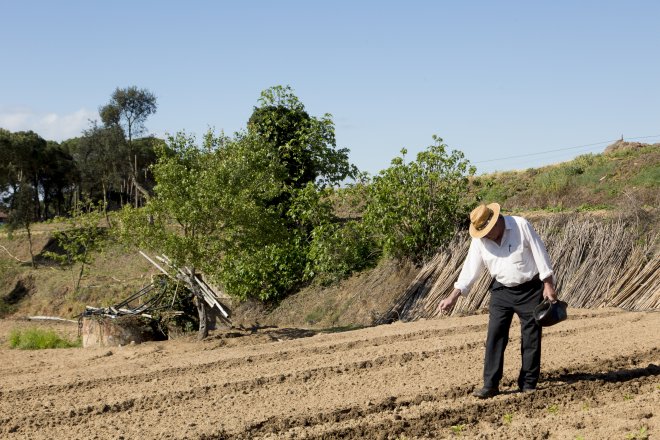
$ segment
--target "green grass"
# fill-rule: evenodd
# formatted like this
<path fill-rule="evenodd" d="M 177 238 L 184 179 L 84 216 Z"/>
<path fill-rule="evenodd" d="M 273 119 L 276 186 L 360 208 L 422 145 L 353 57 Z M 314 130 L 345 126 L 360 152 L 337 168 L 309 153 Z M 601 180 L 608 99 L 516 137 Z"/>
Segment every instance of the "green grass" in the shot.
<path fill-rule="evenodd" d="M 625 192 L 641 190 L 640 195 L 642 204 L 653 200 L 653 189 L 657 188 L 660 177 L 660 148 L 656 145 L 604 154 L 586 154 L 569 161 L 534 169 L 500 172 L 478 176 L 473 181 L 473 190 L 480 200 L 505 202 L 511 198 L 509 209 L 536 209 L 558 211 L 578 209 L 582 211 L 616 206 Z"/>
<path fill-rule="evenodd" d="M 30 350 L 54 348 L 68 348 L 81 346 L 81 340 L 70 341 L 62 337 L 55 332 L 50 330 L 43 330 L 35 328 L 31 328 L 22 330 L 15 329 L 10 332 L 9 341 L 10 347 L 16 349 L 23 349 Z"/>

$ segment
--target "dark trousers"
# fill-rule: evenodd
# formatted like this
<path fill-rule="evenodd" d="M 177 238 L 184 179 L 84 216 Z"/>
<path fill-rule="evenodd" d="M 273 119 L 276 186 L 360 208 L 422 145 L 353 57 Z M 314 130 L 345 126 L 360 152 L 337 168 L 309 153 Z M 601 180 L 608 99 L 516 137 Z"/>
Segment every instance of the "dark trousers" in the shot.
<path fill-rule="evenodd" d="M 488 388 L 497 388 L 503 375 L 504 353 L 508 342 L 510 325 L 514 313 L 518 315 L 521 323 L 521 346 L 522 364 L 518 380 L 518 388 L 535 388 L 540 374 L 541 346 L 542 329 L 533 318 L 533 310 L 542 301 L 543 283 L 537 278 L 516 287 L 507 287 L 495 282 L 491 284 L 491 293 L 488 330 L 484 368 L 484 386 Z"/>

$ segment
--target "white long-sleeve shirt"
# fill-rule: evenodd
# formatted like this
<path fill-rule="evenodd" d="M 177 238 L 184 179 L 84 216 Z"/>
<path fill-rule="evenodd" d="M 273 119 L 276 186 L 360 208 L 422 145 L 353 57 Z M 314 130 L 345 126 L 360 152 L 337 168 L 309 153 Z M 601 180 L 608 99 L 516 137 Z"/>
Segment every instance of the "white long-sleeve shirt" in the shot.
<path fill-rule="evenodd" d="M 461 290 L 461 295 L 466 295 L 485 267 L 487 268 L 492 277 L 505 286 L 512 287 L 531 280 L 537 273 L 541 281 L 553 275 L 553 268 L 545 246 L 537 233 L 526 219 L 515 216 L 503 216 L 505 224 L 505 229 L 499 245 L 494 241 L 486 238 L 473 238 L 464 264 L 458 279 L 454 287 Z"/>

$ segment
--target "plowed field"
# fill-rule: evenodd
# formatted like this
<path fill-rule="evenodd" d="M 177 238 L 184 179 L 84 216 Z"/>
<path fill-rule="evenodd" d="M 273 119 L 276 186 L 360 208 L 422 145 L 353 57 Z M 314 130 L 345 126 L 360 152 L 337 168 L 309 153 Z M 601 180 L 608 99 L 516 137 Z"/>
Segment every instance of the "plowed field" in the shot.
<path fill-rule="evenodd" d="M 28 324 L 0 319 L 0 438 L 7 439 L 248 439 L 273 438 L 376 439 L 446 438 L 531 439 L 605 439 L 654 438 L 660 435 L 660 312 L 632 313 L 611 309 L 570 311 L 570 320 L 545 330 L 543 342 L 542 378 L 536 393 L 516 393 L 515 380 L 519 366 L 519 328 L 514 324 L 505 364 L 503 395 L 483 401 L 469 395 L 481 382 L 487 315 L 393 324 L 339 333 L 318 333 L 304 330 L 269 328 L 253 331 L 216 331 L 207 341 L 179 340 L 109 348 L 24 351 L 5 348 L 8 329 Z M 42 324 L 75 334 L 75 324 Z"/>

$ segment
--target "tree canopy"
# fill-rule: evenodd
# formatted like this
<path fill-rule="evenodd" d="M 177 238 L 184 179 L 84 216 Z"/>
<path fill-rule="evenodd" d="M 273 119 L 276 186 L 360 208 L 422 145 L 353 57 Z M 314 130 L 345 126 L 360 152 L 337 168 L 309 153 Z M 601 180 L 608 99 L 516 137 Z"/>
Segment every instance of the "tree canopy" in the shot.
<path fill-rule="evenodd" d="M 99 112 L 102 122 L 107 126 L 121 126 L 130 144 L 135 136 L 138 136 L 144 132 L 145 128 L 144 124 L 149 116 L 155 113 L 157 109 L 157 99 L 155 95 L 145 88 L 140 89 L 135 86 L 131 86 L 124 88 L 118 88 L 114 91 L 108 104 L 100 107 Z"/>
<path fill-rule="evenodd" d="M 260 105 L 255 108 L 248 122 L 248 130 L 257 133 L 263 140 L 269 149 L 281 159 L 288 173 L 285 183 L 292 187 L 301 188 L 309 182 L 317 181 L 323 185 L 338 184 L 347 178 L 355 176 L 357 169 L 348 162 L 348 148 L 337 148 L 333 121 L 330 114 L 326 114 L 319 118 L 309 115 L 301 101 L 294 94 L 290 87 L 276 86 L 263 91 L 259 101 Z"/>

